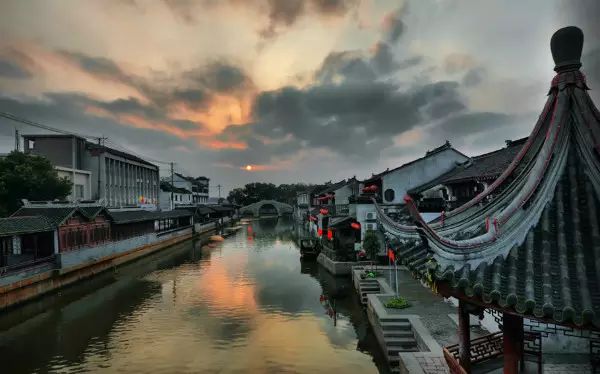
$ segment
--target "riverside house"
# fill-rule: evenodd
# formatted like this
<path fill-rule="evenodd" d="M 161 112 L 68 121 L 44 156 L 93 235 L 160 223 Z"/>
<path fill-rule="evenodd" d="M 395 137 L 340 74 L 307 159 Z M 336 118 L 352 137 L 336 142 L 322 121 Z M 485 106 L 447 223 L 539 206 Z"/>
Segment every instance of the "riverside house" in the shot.
<path fill-rule="evenodd" d="M 192 211 L 184 210 L 160 211 L 149 211 L 141 209 L 123 209 L 109 210 L 98 204 L 28 203 L 10 217 L 0 219 L 0 309 L 26 300 L 111 267 L 115 263 L 123 262 L 141 255 L 152 252 L 191 237 L 195 229 L 203 229 L 202 222 L 195 228 Z"/>

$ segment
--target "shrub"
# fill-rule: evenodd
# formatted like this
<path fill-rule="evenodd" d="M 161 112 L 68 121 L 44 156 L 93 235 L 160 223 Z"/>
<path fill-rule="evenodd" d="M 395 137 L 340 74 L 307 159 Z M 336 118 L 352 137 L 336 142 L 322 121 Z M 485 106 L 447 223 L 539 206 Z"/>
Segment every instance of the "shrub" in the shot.
<path fill-rule="evenodd" d="M 398 309 L 402 309 L 410 307 L 410 304 L 405 298 L 401 297 L 395 297 L 391 299 L 385 304 L 386 309 L 387 308 Z"/>

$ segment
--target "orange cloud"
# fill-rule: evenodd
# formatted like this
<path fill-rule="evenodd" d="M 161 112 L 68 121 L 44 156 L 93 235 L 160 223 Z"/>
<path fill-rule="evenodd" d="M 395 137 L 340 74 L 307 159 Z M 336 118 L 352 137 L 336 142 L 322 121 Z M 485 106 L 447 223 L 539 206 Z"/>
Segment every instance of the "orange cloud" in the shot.
<path fill-rule="evenodd" d="M 183 119 L 203 123 L 212 133 L 218 133 L 231 124 L 241 124 L 250 121 L 250 113 L 253 99 L 255 94 L 252 92 L 246 92 L 238 96 L 214 95 L 210 100 L 205 109 L 198 110 L 194 110 L 182 105 L 173 108 L 169 115 L 176 119 Z"/>
<path fill-rule="evenodd" d="M 212 149 L 234 149 L 243 150 L 248 148 L 247 144 L 246 144 L 242 142 L 225 142 L 223 141 L 210 139 L 210 140 L 201 141 L 201 144 L 208 147 Z"/>

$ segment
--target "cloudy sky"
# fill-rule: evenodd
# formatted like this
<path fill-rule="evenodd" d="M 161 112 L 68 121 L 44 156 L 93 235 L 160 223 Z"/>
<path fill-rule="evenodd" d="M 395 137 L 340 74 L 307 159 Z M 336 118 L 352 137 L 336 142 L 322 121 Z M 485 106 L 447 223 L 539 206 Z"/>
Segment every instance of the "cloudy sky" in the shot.
<path fill-rule="evenodd" d="M 596 19 L 600 17 L 600 2 L 593 0 L 472 1 L 464 0 L 166 0 L 40 1 L 3 0 L 0 9 L 0 110 L 51 126 L 89 136 L 107 136 L 109 143 L 155 160 L 174 161 L 178 170 L 191 175 L 206 175 L 226 190 L 252 181 L 293 182 L 319 182 L 355 176 L 363 177 L 418 157 L 449 139 L 457 149 L 472 155 L 502 147 L 504 140 L 527 136 L 541 110 L 554 67 L 549 48 L 550 35 L 559 27 L 574 24 L 580 26 L 586 35 L 583 63 L 592 89 L 600 89 L 600 35 Z M 25 133 L 41 132 L 0 118 L 0 153 L 12 150 L 15 126 Z M 592 91 L 597 103 L 600 96 Z"/>

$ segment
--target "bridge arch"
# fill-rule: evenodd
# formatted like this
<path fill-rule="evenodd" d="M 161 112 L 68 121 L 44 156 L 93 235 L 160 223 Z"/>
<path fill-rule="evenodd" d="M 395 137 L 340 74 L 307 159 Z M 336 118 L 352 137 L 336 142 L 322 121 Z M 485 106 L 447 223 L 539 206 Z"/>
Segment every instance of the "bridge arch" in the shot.
<path fill-rule="evenodd" d="M 240 214 L 245 216 L 251 215 L 258 218 L 261 214 L 261 209 L 263 213 L 267 208 L 275 209 L 277 216 L 281 216 L 287 214 L 293 214 L 293 208 L 291 205 L 283 203 L 273 200 L 263 200 L 252 204 L 245 206 L 240 209 Z"/>

